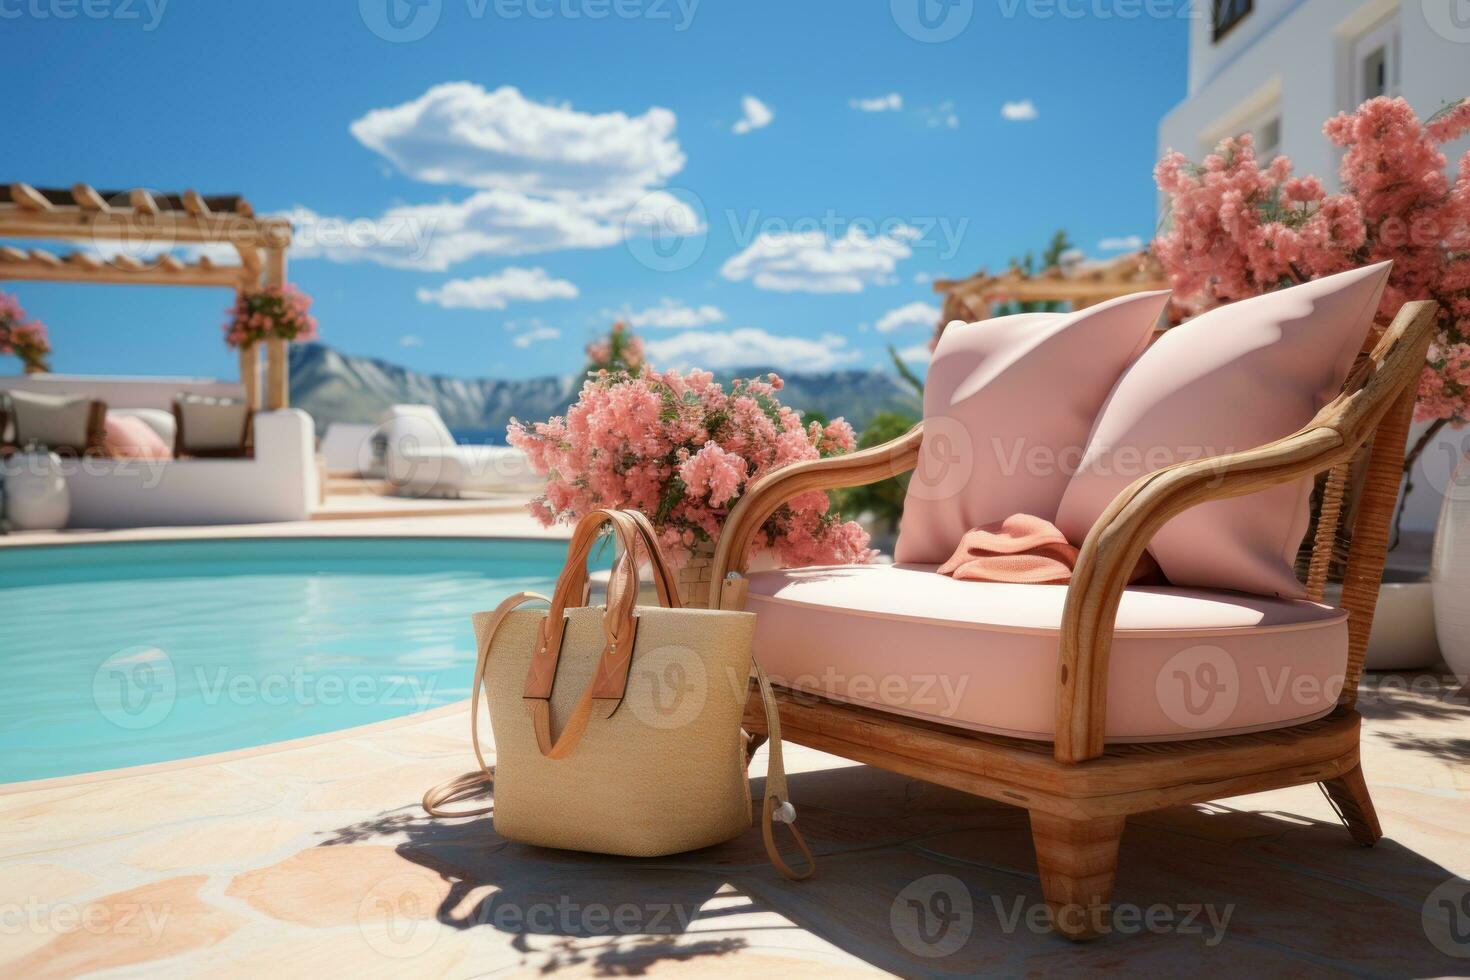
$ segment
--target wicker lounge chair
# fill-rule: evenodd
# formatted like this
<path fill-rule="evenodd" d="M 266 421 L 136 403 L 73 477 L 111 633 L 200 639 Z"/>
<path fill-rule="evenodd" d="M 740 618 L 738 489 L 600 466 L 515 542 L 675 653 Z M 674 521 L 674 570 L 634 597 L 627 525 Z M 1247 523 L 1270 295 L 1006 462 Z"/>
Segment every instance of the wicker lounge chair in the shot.
<path fill-rule="evenodd" d="M 1044 895 L 1058 929 L 1075 940 L 1095 936 L 1110 901 L 1121 836 L 1127 816 L 1178 805 L 1303 784 L 1322 783 L 1355 841 L 1370 846 L 1382 835 L 1359 763 L 1360 716 L 1354 707 L 1386 553 L 1418 380 L 1435 325 L 1434 303 L 1407 304 L 1338 396 L 1298 433 L 1259 448 L 1173 465 L 1140 479 L 1117 498 L 1088 534 L 1055 628 L 1055 722 L 1050 741 L 1001 735 L 786 688 L 778 691 L 785 738 L 857 761 L 1028 809 Z M 1323 472 L 1328 476 L 1306 583 L 1309 599 L 1321 601 L 1335 547 L 1346 541 L 1348 556 L 1341 605 L 1347 616 L 1345 643 L 1338 623 L 1343 690 L 1325 718 L 1241 734 L 1201 731 L 1194 737 L 1144 744 L 1109 736 L 1109 681 L 1120 677 L 1114 653 L 1115 625 L 1131 571 L 1153 536 L 1170 518 L 1201 503 L 1249 494 Z M 739 608 L 762 592 L 761 573 L 745 575 L 745 554 L 759 527 L 781 504 L 802 493 L 875 483 L 913 469 L 919 460 L 922 426 L 895 441 L 860 453 L 795 465 L 759 480 L 742 499 L 727 522 L 714 562 L 712 607 Z M 1366 454 L 1366 483 L 1356 501 L 1350 529 L 1339 528 L 1350 469 L 1360 453 Z M 909 660 L 924 656 L 920 625 L 903 625 L 913 638 L 902 650 Z M 814 636 L 821 655 L 841 665 L 844 643 Z M 747 728 L 758 735 L 765 728 L 757 699 L 746 715 Z M 1005 685 L 1008 677 L 980 672 L 977 682 Z"/>

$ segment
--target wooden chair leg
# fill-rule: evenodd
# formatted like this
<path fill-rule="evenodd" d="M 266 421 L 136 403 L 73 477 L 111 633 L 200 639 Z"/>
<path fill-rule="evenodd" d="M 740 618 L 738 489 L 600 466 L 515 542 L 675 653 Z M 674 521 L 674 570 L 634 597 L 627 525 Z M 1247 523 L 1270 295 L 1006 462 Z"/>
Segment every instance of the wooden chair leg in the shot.
<path fill-rule="evenodd" d="M 1074 820 L 1032 810 L 1030 817 L 1034 845 L 1045 899 L 1055 927 L 1071 940 L 1092 939 L 1105 929 L 1118 859 L 1119 846 L 1125 822 L 1123 816 Z"/>
<path fill-rule="evenodd" d="M 1383 836 L 1381 828 L 1369 793 L 1361 766 L 1356 766 L 1351 770 L 1334 779 L 1323 782 L 1322 786 L 1341 812 L 1347 823 L 1349 832 L 1355 841 L 1364 846 L 1371 846 Z"/>

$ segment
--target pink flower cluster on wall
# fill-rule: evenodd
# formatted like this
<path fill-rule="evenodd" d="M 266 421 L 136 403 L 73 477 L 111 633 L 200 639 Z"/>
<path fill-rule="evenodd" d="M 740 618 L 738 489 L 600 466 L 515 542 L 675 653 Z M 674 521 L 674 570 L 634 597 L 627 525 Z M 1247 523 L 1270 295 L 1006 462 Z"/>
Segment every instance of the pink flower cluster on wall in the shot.
<path fill-rule="evenodd" d="M 548 478 L 547 491 L 528 505 L 532 514 L 545 525 L 571 523 L 600 506 L 639 509 L 652 517 L 672 561 L 682 563 L 694 549 L 717 540 L 730 510 L 755 480 L 785 465 L 850 452 L 855 446 L 854 430 L 845 420 L 804 424 L 798 412 L 779 403 L 780 377 L 732 381 L 728 391 L 708 371 L 658 372 L 646 368 L 639 375 L 605 372 L 590 376 L 566 416 L 531 424 L 513 421 L 508 430 L 509 443 L 525 451 L 534 470 Z M 787 567 L 870 561 L 867 532 L 832 512 L 825 492 L 803 494 L 776 512 L 765 524 L 752 549 L 771 553 Z"/>
<path fill-rule="evenodd" d="M 8 293 L 0 293 L 0 355 L 13 355 L 19 358 L 27 372 L 47 371 L 51 347 L 46 327 L 38 321 L 28 320 L 27 315 L 16 298 Z"/>
<path fill-rule="evenodd" d="M 318 323 L 310 313 L 311 299 L 295 286 L 287 285 L 240 291 L 234 305 L 227 311 L 230 317 L 223 326 L 226 344 L 234 349 L 263 341 L 274 337 L 288 341 L 308 342 L 318 338 Z"/>
<path fill-rule="evenodd" d="M 1392 259 L 1394 266 L 1379 312 L 1378 323 L 1384 327 L 1405 302 L 1430 298 L 1440 303 L 1440 331 L 1421 380 L 1417 417 L 1458 426 L 1470 421 L 1470 154 L 1461 160 L 1456 181 L 1446 176 L 1447 160 L 1440 147 L 1470 131 L 1470 100 L 1461 101 L 1423 123 L 1402 98 L 1377 98 L 1326 123 L 1325 135 L 1345 152 L 1340 170 L 1341 193 L 1328 194 L 1319 178 L 1293 176 L 1291 160 L 1281 156 L 1261 168 L 1250 135 L 1227 140 L 1198 166 L 1173 151 L 1156 168 L 1156 181 L 1171 201 L 1171 225 L 1154 243 L 1155 252 L 1174 282 L 1176 299 L 1188 314 L 1360 266 Z"/>

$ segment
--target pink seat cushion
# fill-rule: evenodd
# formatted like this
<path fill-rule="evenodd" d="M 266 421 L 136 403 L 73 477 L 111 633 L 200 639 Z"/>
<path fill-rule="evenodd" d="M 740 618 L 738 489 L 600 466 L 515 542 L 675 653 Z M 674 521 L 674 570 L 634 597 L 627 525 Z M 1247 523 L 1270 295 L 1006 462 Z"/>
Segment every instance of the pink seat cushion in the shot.
<path fill-rule="evenodd" d="M 1143 350 L 1170 295 L 1166 292 L 1134 294 L 1074 313 L 1024 314 L 947 327 L 934 353 L 925 383 L 924 432 L 919 461 L 907 493 L 896 552 L 899 561 L 940 563 L 949 559 L 967 531 L 1025 513 L 1052 522 L 1101 406 L 1122 372 Z"/>
<path fill-rule="evenodd" d="M 1197 458 L 1251 449 L 1287 436 L 1302 428 L 1338 393 L 1370 329 L 1392 264 L 1384 263 L 1221 307 L 1165 333 L 1124 375 L 1104 406 L 1079 469 L 1067 488 L 1056 523 L 1078 546 L 1115 497 L 1140 477 L 1165 466 Z M 1308 525 L 1311 477 L 1248 496 L 1203 504 L 1175 517 L 1154 536 L 1149 549 L 1171 583 L 1299 598 L 1305 594 L 1292 569 Z"/>
<path fill-rule="evenodd" d="M 105 416 L 105 430 L 104 445 L 107 456 L 120 459 L 172 459 L 172 450 L 143 419 L 131 416 L 121 416 L 109 413 Z"/>
<path fill-rule="evenodd" d="M 775 684 L 952 726 L 1030 739 L 1049 740 L 1054 736 L 1059 630 L 1067 589 L 1057 586 L 965 582 L 937 574 L 932 566 L 874 565 L 796 569 L 751 574 L 748 610 L 757 613 L 755 655 Z M 1334 708 L 1346 665 L 1348 635 L 1346 613 L 1311 602 L 1169 587 L 1128 589 L 1121 604 L 1110 661 L 1106 736 L 1115 741 L 1181 740 L 1285 727 L 1326 715 Z"/>

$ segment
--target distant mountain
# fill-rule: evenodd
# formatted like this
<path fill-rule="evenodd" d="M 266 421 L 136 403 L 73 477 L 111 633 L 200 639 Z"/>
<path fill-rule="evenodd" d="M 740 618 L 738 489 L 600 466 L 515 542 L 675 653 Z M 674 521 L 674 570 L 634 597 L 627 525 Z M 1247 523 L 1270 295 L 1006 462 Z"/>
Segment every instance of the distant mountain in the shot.
<path fill-rule="evenodd" d="M 332 422 L 373 423 L 391 404 L 408 403 L 433 405 L 451 429 L 501 432 L 512 417 L 537 421 L 563 412 L 575 399 L 582 380 L 576 376 L 554 376 L 526 379 L 468 379 L 420 374 L 379 359 L 347 355 L 317 343 L 291 346 L 291 403 L 311 413 L 320 431 Z M 781 401 L 795 408 L 831 417 L 844 416 L 860 430 L 877 411 L 895 410 L 918 414 L 917 398 L 895 376 L 883 371 L 781 372 L 786 384 Z M 765 373 L 769 368 L 754 367 L 730 372 L 731 377 Z"/>

